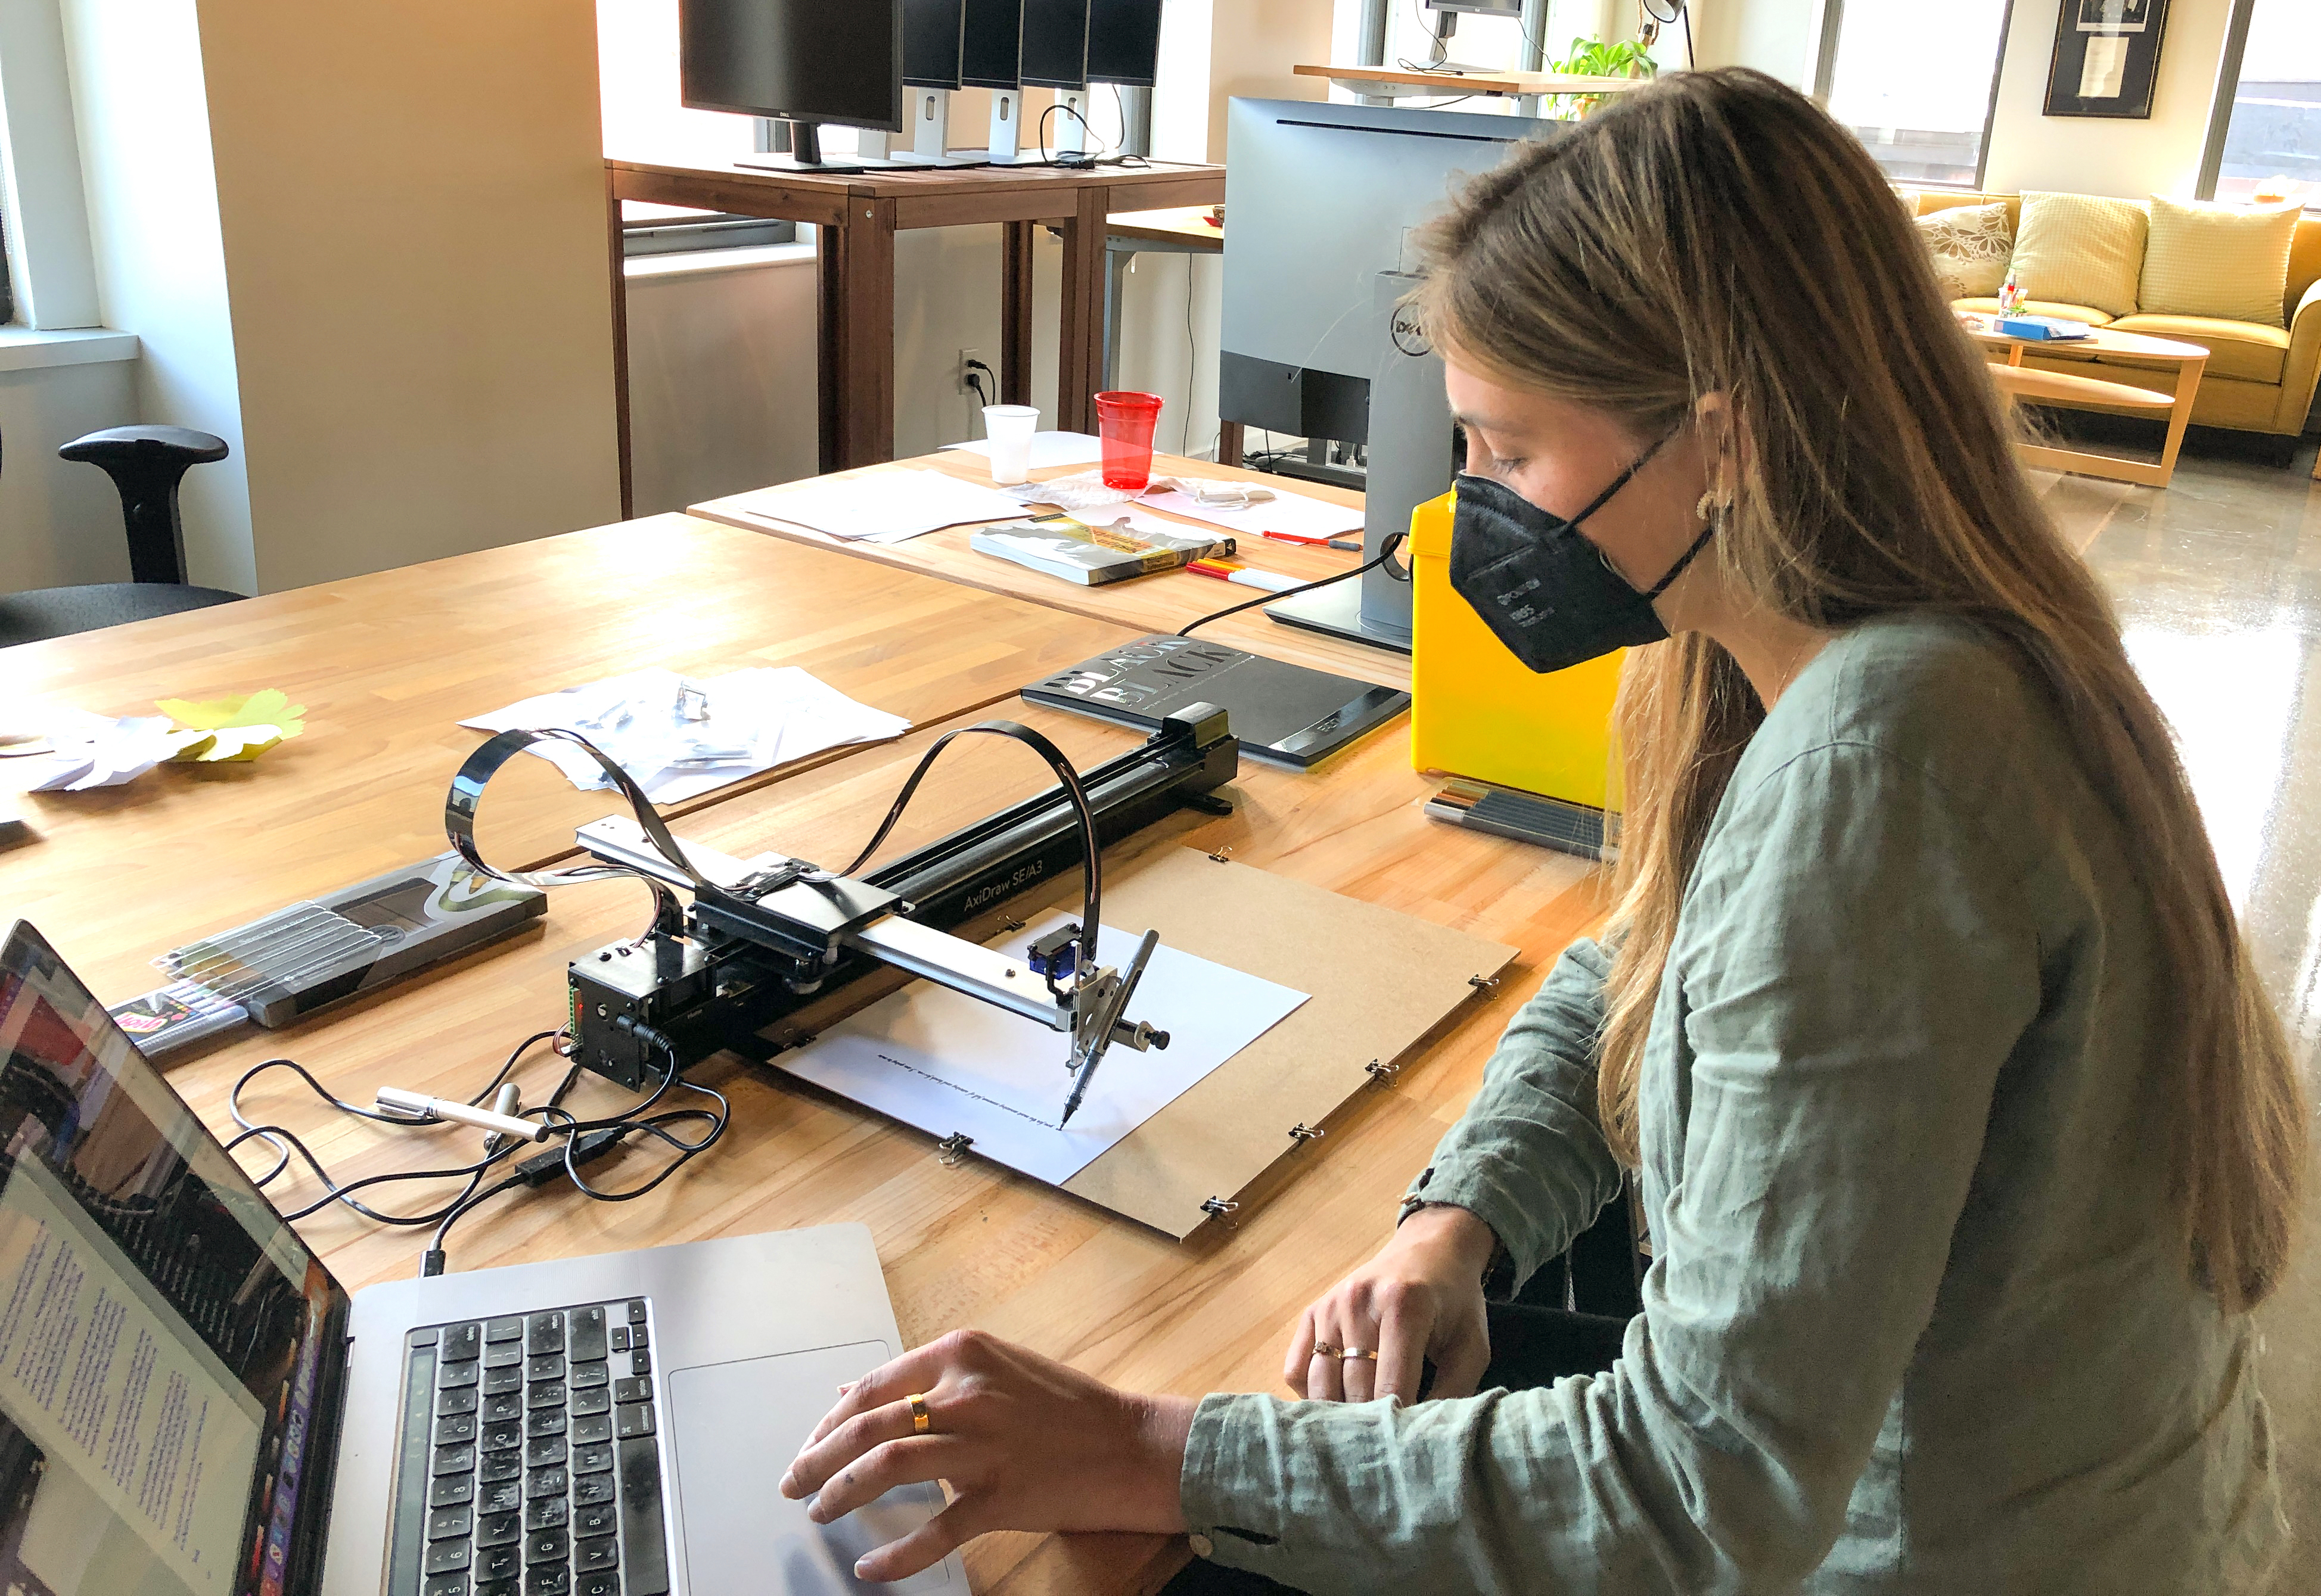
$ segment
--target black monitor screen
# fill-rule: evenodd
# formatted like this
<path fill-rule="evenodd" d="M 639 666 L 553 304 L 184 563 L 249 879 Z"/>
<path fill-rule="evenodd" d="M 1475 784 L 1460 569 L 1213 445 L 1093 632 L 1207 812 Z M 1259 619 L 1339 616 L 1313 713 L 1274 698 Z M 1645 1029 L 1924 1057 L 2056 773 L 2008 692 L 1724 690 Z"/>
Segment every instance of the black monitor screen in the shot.
<path fill-rule="evenodd" d="M 39 935 L 20 922 L 0 951 L 0 1589 L 71 1596 L 273 1596 L 307 1587 L 316 1572 L 312 1559 L 333 1374 L 324 1356 L 343 1330 L 344 1297 L 290 1228 Z"/>
<path fill-rule="evenodd" d="M 1089 32 L 1089 0 L 1024 0 L 1022 80 L 1025 85 L 1072 89 L 1082 87 L 1087 82 Z"/>
<path fill-rule="evenodd" d="M 961 76 L 965 0 L 904 0 L 903 80 L 907 86 L 955 90 L 962 87 Z"/>
<path fill-rule="evenodd" d="M 1092 0 L 1087 74 L 1089 81 L 1151 87 L 1156 86 L 1163 0 Z"/>
<path fill-rule="evenodd" d="M 902 128 L 901 57 L 902 51 L 901 0 L 679 0 L 681 100 L 687 107 L 814 122 L 829 122 L 895 131 Z"/>
<path fill-rule="evenodd" d="M 1020 87 L 1025 0 L 965 0 L 962 79 L 967 86 L 999 89 Z"/>

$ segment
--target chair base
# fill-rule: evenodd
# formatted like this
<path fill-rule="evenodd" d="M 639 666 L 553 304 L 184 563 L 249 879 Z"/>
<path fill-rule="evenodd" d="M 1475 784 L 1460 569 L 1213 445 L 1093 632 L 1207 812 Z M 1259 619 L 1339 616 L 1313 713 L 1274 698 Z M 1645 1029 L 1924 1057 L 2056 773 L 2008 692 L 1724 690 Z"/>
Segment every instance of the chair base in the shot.
<path fill-rule="evenodd" d="M 228 592 L 181 585 L 124 583 L 56 588 L 0 596 L 0 648 L 74 635 L 121 624 L 235 602 L 245 596 Z"/>

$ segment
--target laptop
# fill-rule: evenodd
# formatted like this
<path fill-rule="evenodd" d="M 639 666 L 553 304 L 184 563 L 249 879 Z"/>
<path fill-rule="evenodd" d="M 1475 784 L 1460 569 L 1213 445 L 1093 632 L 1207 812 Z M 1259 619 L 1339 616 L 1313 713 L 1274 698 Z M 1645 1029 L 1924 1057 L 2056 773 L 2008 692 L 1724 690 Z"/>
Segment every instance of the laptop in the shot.
<path fill-rule="evenodd" d="M 387 1283 L 349 1295 L 37 932 L 19 921 L 0 948 L 0 1590 L 32 1596 L 727 1596 L 856 1591 L 852 1562 L 941 1510 L 938 1486 L 905 1486 L 831 1527 L 815 1526 L 775 1487 L 839 1386 L 896 1356 L 902 1346 L 868 1230 L 837 1226 Z M 891 1590 L 967 1592 L 957 1555 Z"/>

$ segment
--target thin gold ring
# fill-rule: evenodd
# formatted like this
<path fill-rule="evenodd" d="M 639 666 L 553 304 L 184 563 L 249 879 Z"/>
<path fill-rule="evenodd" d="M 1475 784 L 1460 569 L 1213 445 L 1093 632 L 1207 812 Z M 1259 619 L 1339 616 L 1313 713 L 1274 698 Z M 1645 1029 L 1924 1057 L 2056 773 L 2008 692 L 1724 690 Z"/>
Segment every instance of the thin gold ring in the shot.
<path fill-rule="evenodd" d="M 1312 1356 L 1333 1358 L 1342 1356 L 1343 1349 L 1333 1345 L 1317 1340 L 1313 1346 Z"/>
<path fill-rule="evenodd" d="M 924 1395 L 919 1393 L 911 1393 L 906 1399 L 912 1415 L 914 1435 L 925 1435 L 931 1433 L 932 1426 L 931 1416 Z"/>
<path fill-rule="evenodd" d="M 1343 1361 L 1362 1360 L 1376 1363 L 1379 1357 L 1377 1351 L 1348 1347 L 1340 1350 L 1337 1355 Z"/>

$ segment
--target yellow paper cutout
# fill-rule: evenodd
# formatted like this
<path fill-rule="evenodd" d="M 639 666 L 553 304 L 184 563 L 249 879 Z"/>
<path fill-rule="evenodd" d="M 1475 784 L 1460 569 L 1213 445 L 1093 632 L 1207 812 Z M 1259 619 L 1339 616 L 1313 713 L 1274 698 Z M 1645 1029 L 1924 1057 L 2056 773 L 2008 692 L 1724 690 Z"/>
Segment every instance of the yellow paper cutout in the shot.
<path fill-rule="evenodd" d="M 267 689 L 250 694 L 226 697 L 197 703 L 181 699 L 157 700 L 156 707 L 192 730 L 212 732 L 214 736 L 191 743 L 173 757 L 177 762 L 248 762 L 304 731 L 304 706 L 292 704 L 281 689 Z"/>

